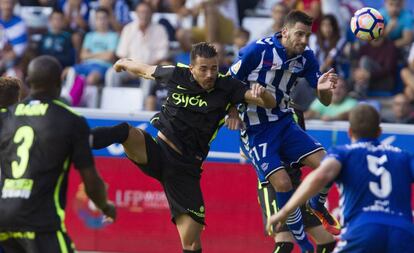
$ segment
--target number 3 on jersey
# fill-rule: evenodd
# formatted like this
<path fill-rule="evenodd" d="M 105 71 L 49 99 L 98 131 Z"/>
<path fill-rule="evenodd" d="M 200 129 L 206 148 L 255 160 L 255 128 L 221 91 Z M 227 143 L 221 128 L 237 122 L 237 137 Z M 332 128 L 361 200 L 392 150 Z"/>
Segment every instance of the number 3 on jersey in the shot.
<path fill-rule="evenodd" d="M 19 178 L 23 176 L 28 166 L 29 156 L 29 152 L 34 140 L 34 132 L 32 127 L 28 126 L 23 126 L 19 128 L 18 129 L 15 134 L 13 140 L 14 143 L 19 144 L 18 148 L 17 146 L 17 155 L 20 159 L 20 161 L 13 161 L 11 165 L 12 170 L 12 174 L 14 178 Z"/>
<path fill-rule="evenodd" d="M 372 193 L 376 196 L 380 198 L 384 198 L 388 197 L 392 190 L 391 174 L 390 173 L 384 166 L 383 168 L 383 164 L 387 162 L 387 156 L 385 155 L 380 156 L 382 157 L 371 156 L 373 155 L 367 155 L 368 168 L 370 172 L 376 176 L 380 177 L 380 183 L 376 182 L 369 182 L 369 188 Z"/>

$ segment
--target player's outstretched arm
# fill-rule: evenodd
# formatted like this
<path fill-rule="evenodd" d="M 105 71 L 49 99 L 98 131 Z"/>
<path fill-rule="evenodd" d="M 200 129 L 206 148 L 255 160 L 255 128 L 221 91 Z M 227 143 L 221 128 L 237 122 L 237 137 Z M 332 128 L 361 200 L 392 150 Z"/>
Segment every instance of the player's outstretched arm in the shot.
<path fill-rule="evenodd" d="M 276 99 L 270 92 L 266 90 L 266 88 L 258 83 L 254 83 L 252 87 L 245 94 L 245 101 L 248 103 L 254 104 L 265 108 L 275 108 L 277 104 Z"/>
<path fill-rule="evenodd" d="M 88 168 L 84 169 L 79 170 L 82 180 L 84 183 L 86 193 L 96 206 L 98 208 L 108 217 L 112 220 L 116 220 L 116 210 L 114 204 L 107 199 L 107 194 L 105 184 L 99 175 L 95 168 Z"/>
<path fill-rule="evenodd" d="M 135 61 L 131 59 L 127 58 L 124 58 L 119 60 L 113 65 L 113 67 L 117 73 L 118 72 L 126 71 L 132 74 L 146 79 L 150 79 L 154 80 L 155 79 L 152 75 L 155 71 L 157 66 L 153 65 L 149 65 Z"/>
<path fill-rule="evenodd" d="M 318 168 L 312 172 L 307 176 L 305 178 L 293 195 L 282 209 L 275 214 L 270 217 L 267 224 L 267 231 L 271 232 L 272 225 L 280 225 L 284 224 L 289 214 L 298 207 L 304 204 L 307 200 L 311 198 L 315 195 L 321 190 L 329 183 L 333 181 L 339 173 L 341 169 L 341 165 L 340 162 L 333 158 L 329 158 L 324 160 Z"/>
<path fill-rule="evenodd" d="M 332 97 L 332 91 L 336 86 L 337 80 L 338 78 L 336 73 L 335 73 L 333 68 L 329 70 L 329 71 L 325 73 L 318 79 L 317 90 L 318 99 L 319 99 L 321 103 L 327 106 L 331 103 Z"/>

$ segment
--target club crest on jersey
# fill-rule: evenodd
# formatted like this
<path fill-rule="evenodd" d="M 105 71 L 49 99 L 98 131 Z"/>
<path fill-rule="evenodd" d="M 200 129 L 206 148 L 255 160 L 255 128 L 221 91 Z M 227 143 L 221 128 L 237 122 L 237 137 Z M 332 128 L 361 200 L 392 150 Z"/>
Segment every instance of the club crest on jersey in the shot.
<path fill-rule="evenodd" d="M 241 66 L 242 62 L 242 60 L 239 60 L 239 61 L 231 66 L 231 70 L 234 74 L 238 74 L 237 73 L 239 70 Z"/>
<path fill-rule="evenodd" d="M 293 73 L 299 73 L 299 72 L 303 71 L 304 67 L 302 63 L 297 61 L 293 61 L 289 66 L 289 70 Z"/>
<path fill-rule="evenodd" d="M 268 169 L 269 163 L 264 163 L 262 165 L 261 163 L 261 168 L 264 172 L 265 171 Z"/>

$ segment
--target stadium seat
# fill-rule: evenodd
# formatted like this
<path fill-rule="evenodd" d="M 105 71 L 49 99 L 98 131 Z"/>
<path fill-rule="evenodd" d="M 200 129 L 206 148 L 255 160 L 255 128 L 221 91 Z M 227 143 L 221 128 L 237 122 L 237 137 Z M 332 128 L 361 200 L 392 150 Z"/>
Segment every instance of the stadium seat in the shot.
<path fill-rule="evenodd" d="M 245 17 L 242 22 L 242 27 L 243 27 L 250 32 L 250 42 L 259 39 L 267 29 L 271 26 L 273 22 L 271 18 L 261 17 Z"/>
<path fill-rule="evenodd" d="M 28 28 L 37 29 L 46 29 L 48 24 L 48 18 L 50 14 L 51 14 L 53 10 L 52 7 L 27 6 L 21 6 L 19 12 L 20 12 L 20 16 L 24 21 Z"/>
<path fill-rule="evenodd" d="M 142 88 L 120 87 L 103 87 L 100 108 L 112 111 L 121 112 L 127 112 L 138 111 L 143 109 L 144 101 L 144 97 Z"/>

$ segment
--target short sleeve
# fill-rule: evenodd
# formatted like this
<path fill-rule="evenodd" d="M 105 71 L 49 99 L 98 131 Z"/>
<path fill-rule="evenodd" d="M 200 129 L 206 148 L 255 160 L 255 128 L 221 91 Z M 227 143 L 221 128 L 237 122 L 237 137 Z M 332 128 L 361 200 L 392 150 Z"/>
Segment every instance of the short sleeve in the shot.
<path fill-rule="evenodd" d="M 85 118 L 80 116 L 77 121 L 74 125 L 72 138 L 73 147 L 73 151 L 72 160 L 74 164 L 75 168 L 80 170 L 90 168 L 94 166 L 94 162 L 89 142 L 90 130 Z"/>
<path fill-rule="evenodd" d="M 172 65 L 158 65 L 152 75 L 158 82 L 164 83 L 168 83 L 168 82 L 171 78 L 176 70 L 177 67 Z"/>
<path fill-rule="evenodd" d="M 251 43 L 240 51 L 238 58 L 235 61 L 230 68 L 230 70 L 231 76 L 239 80 L 243 81 L 247 81 L 247 79 L 249 75 L 260 63 L 262 55 L 259 46 L 255 43 Z"/>
<path fill-rule="evenodd" d="M 317 87 L 318 80 L 321 75 L 321 73 L 319 70 L 319 64 L 316 59 L 314 53 L 310 50 L 308 50 L 304 52 L 303 56 L 304 56 L 306 60 L 305 65 L 305 69 L 303 75 L 303 76 L 308 82 L 311 87 L 316 89 Z"/>
<path fill-rule="evenodd" d="M 345 162 L 345 154 L 344 150 L 337 147 L 333 147 L 328 150 L 327 154 L 323 160 L 330 158 L 332 158 L 336 160 L 343 165 Z"/>
<path fill-rule="evenodd" d="M 241 103 L 245 101 L 245 94 L 249 89 L 249 85 L 245 83 L 235 79 L 229 78 L 230 82 L 228 83 L 231 85 L 232 89 L 230 100 L 230 101 L 232 104 L 236 104 Z"/>
<path fill-rule="evenodd" d="M 313 111 L 317 112 L 321 114 L 322 114 L 322 113 L 324 109 L 324 107 L 319 100 L 320 99 L 315 99 L 310 106 L 310 110 Z"/>
<path fill-rule="evenodd" d="M 90 46 L 91 47 L 92 34 L 90 32 L 88 33 L 87 33 L 83 42 L 82 48 L 84 48 L 90 50 L 91 50 Z"/>

